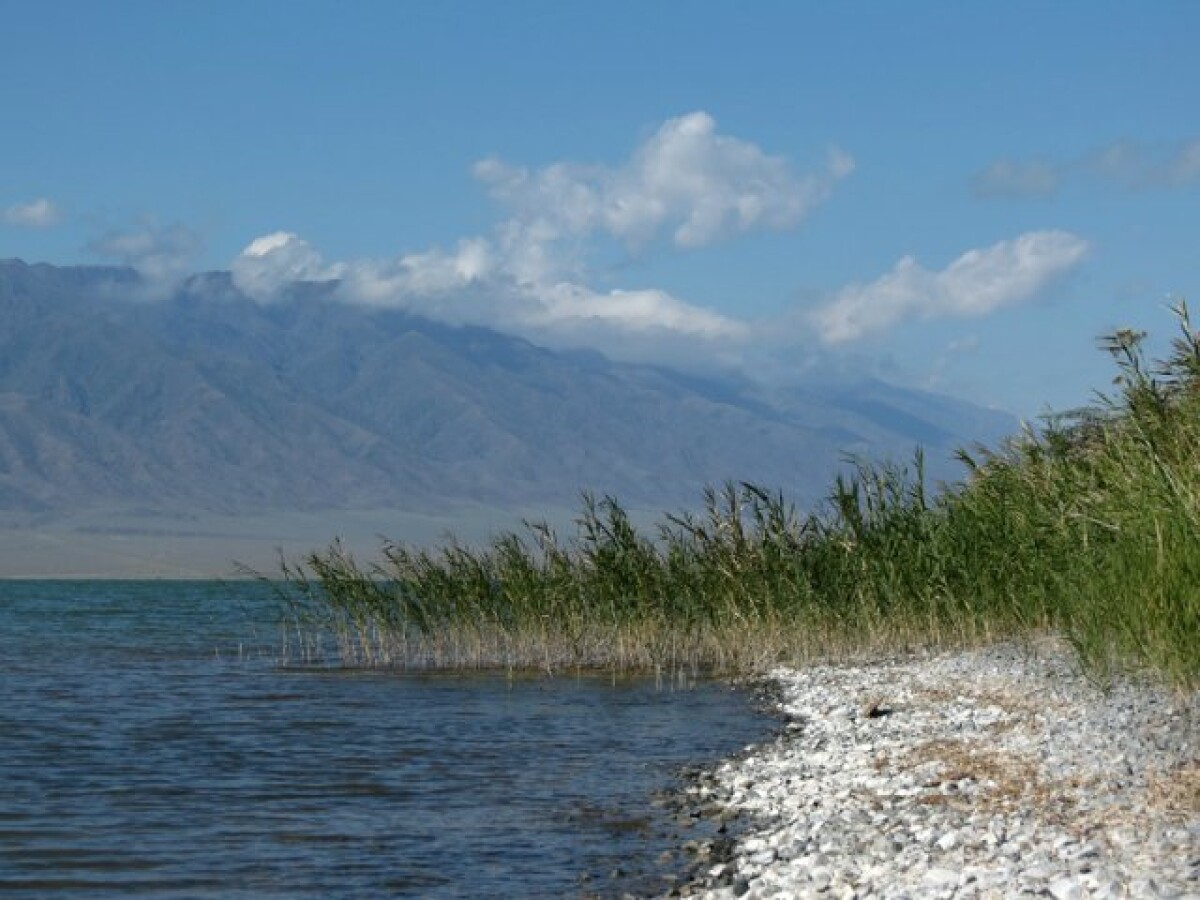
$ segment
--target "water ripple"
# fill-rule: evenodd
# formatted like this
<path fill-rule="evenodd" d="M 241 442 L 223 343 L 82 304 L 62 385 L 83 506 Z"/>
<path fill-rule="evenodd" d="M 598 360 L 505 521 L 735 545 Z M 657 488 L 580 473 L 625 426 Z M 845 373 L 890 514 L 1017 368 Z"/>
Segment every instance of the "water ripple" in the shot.
<path fill-rule="evenodd" d="M 581 894 L 578 878 L 586 872 L 590 897 L 657 885 L 654 858 L 677 843 L 671 820 L 651 809 L 650 795 L 669 784 L 678 766 L 730 753 L 768 728 L 743 697 L 720 685 L 671 690 L 643 681 L 447 677 L 282 669 L 252 635 L 273 633 L 270 601 L 258 585 L 0 582 L 0 887 L 8 896 L 313 897 L 389 895 L 440 898 L 467 896 L 563 897 Z"/>

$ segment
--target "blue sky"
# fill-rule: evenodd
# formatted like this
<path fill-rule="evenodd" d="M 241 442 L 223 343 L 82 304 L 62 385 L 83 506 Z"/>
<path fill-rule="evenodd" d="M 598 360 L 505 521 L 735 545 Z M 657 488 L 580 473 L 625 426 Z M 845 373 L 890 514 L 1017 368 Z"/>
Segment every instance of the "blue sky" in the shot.
<path fill-rule="evenodd" d="M 1097 334 L 1127 324 L 1169 336 L 1168 300 L 1199 297 L 1197 214 L 1200 210 L 1199 3 L 1180 3 L 316 3 L 124 3 L 1 4 L 0 98 L 7 126 L 0 147 L 0 256 L 36 261 L 133 264 L 161 285 L 197 269 L 231 268 L 242 287 L 266 303 L 289 278 L 340 278 L 346 302 L 401 306 L 438 318 L 496 326 L 553 346 L 592 345 L 618 357 L 697 367 L 732 366 L 771 380 L 831 371 L 874 375 L 1030 415 L 1079 404 L 1108 383 L 1111 369 L 1094 347 Z"/>

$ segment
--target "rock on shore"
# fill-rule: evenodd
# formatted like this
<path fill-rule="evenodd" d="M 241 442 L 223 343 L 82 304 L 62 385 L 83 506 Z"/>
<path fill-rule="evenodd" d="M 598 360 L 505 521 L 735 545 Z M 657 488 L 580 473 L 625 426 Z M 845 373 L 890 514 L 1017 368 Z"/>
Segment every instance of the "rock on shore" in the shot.
<path fill-rule="evenodd" d="M 1200 752 L 1196 695 L 1182 696 L 1152 685 L 1122 681 L 1102 689 L 1081 676 L 1069 650 L 1052 641 L 1034 645 L 1007 644 L 921 659 L 772 672 L 788 722 L 782 736 L 709 774 L 690 789 L 700 805 L 748 815 L 752 826 L 739 837 L 731 859 L 699 868 L 700 878 L 675 895 L 716 898 L 1056 898 L 1200 898 Z"/>

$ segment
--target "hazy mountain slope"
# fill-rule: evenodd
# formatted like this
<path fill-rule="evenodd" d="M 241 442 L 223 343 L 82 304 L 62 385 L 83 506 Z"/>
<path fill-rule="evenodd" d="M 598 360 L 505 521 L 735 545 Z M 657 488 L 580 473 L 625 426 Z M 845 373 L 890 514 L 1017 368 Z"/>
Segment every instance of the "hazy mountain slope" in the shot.
<path fill-rule="evenodd" d="M 808 497 L 823 490 L 843 451 L 907 453 L 918 440 L 938 449 L 1012 428 L 1011 419 L 958 402 L 873 383 L 768 392 L 740 381 L 706 381 L 659 369 L 611 363 L 593 353 L 556 353 L 484 328 L 453 328 L 395 311 L 370 311 L 333 302 L 319 285 L 296 285 L 292 297 L 260 306 L 237 292 L 223 272 L 196 276 L 167 301 L 140 301 L 137 275 L 122 269 L 37 267 L 10 260 L 0 264 L 0 503 L 7 512 L 50 515 L 115 504 L 134 509 L 231 512 L 358 507 L 432 509 L 445 502 L 478 501 L 500 506 L 544 502 L 569 503 L 581 487 L 615 493 L 632 504 L 673 505 L 692 502 L 703 484 L 730 478 L 754 480 Z"/>

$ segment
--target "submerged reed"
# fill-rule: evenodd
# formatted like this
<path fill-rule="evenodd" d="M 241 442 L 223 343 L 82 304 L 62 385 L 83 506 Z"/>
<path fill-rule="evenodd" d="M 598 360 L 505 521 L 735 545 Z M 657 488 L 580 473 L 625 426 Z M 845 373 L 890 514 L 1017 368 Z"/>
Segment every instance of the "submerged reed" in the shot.
<path fill-rule="evenodd" d="M 346 665 L 750 671 L 807 658 L 980 642 L 1052 628 L 1069 636 L 1087 667 L 1100 674 L 1122 667 L 1150 668 L 1181 687 L 1200 683 L 1200 340 L 1182 303 L 1174 308 L 1181 330 L 1168 359 L 1152 367 L 1143 359 L 1140 334 L 1121 330 L 1102 341 L 1118 365 L 1117 395 L 1011 439 L 999 448 L 959 452 L 968 474 L 962 484 L 928 492 L 920 450 L 908 466 L 854 462 L 819 509 L 803 516 L 780 494 L 743 482 L 705 490 L 700 512 L 664 516 L 653 535 L 639 532 L 616 499 L 584 494 L 575 534 L 564 542 L 546 523 L 530 522 L 476 550 L 451 541 L 435 550 L 385 543 L 381 559 L 363 567 L 337 542 L 298 565 L 284 564 L 279 588 L 290 608 L 290 649 L 305 659 L 333 658 Z"/>

